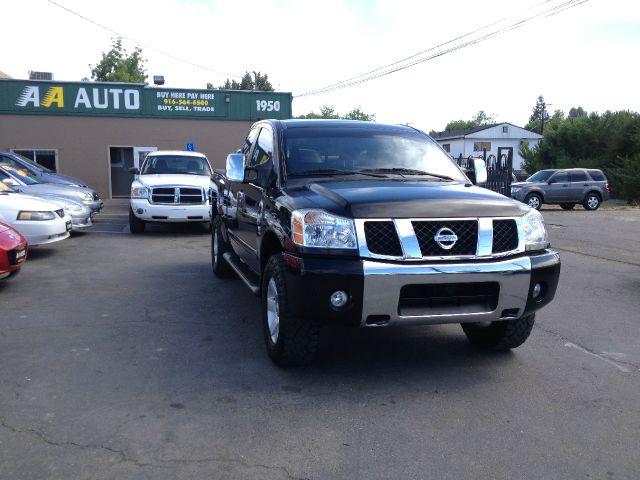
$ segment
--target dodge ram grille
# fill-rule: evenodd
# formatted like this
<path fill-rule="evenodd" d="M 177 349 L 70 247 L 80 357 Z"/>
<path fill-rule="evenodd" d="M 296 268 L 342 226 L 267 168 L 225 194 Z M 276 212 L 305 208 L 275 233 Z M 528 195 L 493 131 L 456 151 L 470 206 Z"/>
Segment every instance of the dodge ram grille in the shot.
<path fill-rule="evenodd" d="M 150 200 L 152 204 L 203 204 L 206 200 L 206 196 L 202 188 L 173 186 L 171 187 L 160 187 L 152 188 Z"/>

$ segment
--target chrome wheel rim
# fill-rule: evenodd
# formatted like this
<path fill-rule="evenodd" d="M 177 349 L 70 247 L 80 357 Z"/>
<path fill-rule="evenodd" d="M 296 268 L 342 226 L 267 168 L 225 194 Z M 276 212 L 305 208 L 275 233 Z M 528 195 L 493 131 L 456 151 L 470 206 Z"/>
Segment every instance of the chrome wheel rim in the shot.
<path fill-rule="evenodd" d="M 279 332 L 279 308 L 277 287 L 274 278 L 270 278 L 268 285 L 266 298 L 267 300 L 267 318 L 270 338 L 273 344 L 277 343 Z"/>
<path fill-rule="evenodd" d="M 598 206 L 599 202 L 598 198 L 594 196 L 590 196 L 587 201 L 588 206 L 592 209 L 596 208 Z"/>
<path fill-rule="evenodd" d="M 538 197 L 536 196 L 534 196 L 529 199 L 528 205 L 533 208 L 538 209 L 540 206 L 540 201 Z"/>

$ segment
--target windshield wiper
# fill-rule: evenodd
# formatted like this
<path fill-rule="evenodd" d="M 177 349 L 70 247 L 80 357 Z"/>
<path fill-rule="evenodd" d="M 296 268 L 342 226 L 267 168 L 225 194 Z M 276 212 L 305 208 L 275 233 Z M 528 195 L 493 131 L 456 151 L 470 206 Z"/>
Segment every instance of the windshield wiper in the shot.
<path fill-rule="evenodd" d="M 363 175 L 380 178 L 385 178 L 385 175 L 361 170 L 359 171 L 350 170 L 328 169 L 319 169 L 317 170 L 309 170 L 298 172 L 288 174 L 288 176 L 303 176 L 326 175 L 330 176 L 335 175 Z"/>
<path fill-rule="evenodd" d="M 377 168 L 373 169 L 365 169 L 361 171 L 371 172 L 386 173 L 405 175 L 425 175 L 435 177 L 444 180 L 451 181 L 455 181 L 455 179 L 449 176 L 434 173 L 420 170 L 404 168 Z"/>

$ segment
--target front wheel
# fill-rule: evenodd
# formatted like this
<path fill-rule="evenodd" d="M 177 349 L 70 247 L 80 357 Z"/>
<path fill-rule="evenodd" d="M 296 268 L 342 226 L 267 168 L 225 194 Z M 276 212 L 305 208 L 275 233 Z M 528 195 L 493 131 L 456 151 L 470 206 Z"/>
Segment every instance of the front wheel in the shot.
<path fill-rule="evenodd" d="M 540 195 L 536 194 L 529 194 L 525 199 L 524 203 L 528 204 L 531 208 L 537 209 L 535 210 L 540 210 L 540 209 L 542 205 L 542 199 Z"/>
<path fill-rule="evenodd" d="M 532 330 L 535 320 L 535 313 L 515 320 L 495 321 L 488 324 L 478 323 L 465 323 L 461 324 L 463 330 L 470 342 L 474 345 L 485 349 L 494 350 L 507 350 L 515 348 L 523 344 L 529 336 Z"/>
<path fill-rule="evenodd" d="M 136 217 L 132 210 L 130 210 L 129 215 L 129 222 L 130 230 L 132 234 L 140 234 L 145 232 L 146 222 Z"/>
<path fill-rule="evenodd" d="M 560 203 L 561 208 L 564 210 L 571 210 L 575 207 L 575 203 Z"/>
<path fill-rule="evenodd" d="M 275 364 L 281 367 L 298 366 L 308 364 L 313 360 L 319 344 L 319 322 L 312 320 L 297 317 L 291 313 L 290 302 L 287 293 L 282 255 L 274 255 L 269 260 L 265 268 L 262 283 L 262 315 L 263 331 L 268 355 Z"/>
<path fill-rule="evenodd" d="M 599 195 L 595 193 L 588 193 L 583 202 L 583 207 L 587 210 L 593 211 L 598 209 L 601 203 L 601 200 Z"/>

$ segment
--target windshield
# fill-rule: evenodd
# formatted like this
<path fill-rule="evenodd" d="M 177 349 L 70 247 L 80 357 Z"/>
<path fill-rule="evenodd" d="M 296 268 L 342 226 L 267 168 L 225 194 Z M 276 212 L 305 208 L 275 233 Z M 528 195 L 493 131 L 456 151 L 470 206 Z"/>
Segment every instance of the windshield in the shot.
<path fill-rule="evenodd" d="M 545 182 L 556 172 L 553 170 L 543 170 L 537 172 L 525 180 L 528 182 L 539 183 Z"/>
<path fill-rule="evenodd" d="M 49 169 L 22 155 L 14 152 L 12 152 L 12 155 L 27 163 L 33 167 L 41 171 L 48 173 L 55 173 L 54 171 Z"/>
<path fill-rule="evenodd" d="M 0 168 L 7 172 L 20 181 L 27 185 L 31 185 L 40 183 L 42 183 L 34 179 L 35 175 L 31 172 L 25 169 L 17 169 L 7 165 L 1 165 Z"/>
<path fill-rule="evenodd" d="M 392 175 L 422 175 L 433 174 L 459 181 L 468 181 L 450 158 L 431 140 L 418 132 L 375 128 L 289 128 L 284 133 L 284 146 L 287 175 L 310 175 L 315 171 L 335 171 L 336 175 L 342 172 L 377 172 Z"/>
<path fill-rule="evenodd" d="M 211 171 L 205 158 L 201 157 L 173 155 L 159 155 L 157 156 L 149 156 L 146 160 L 142 167 L 141 174 L 190 174 L 211 176 Z"/>

